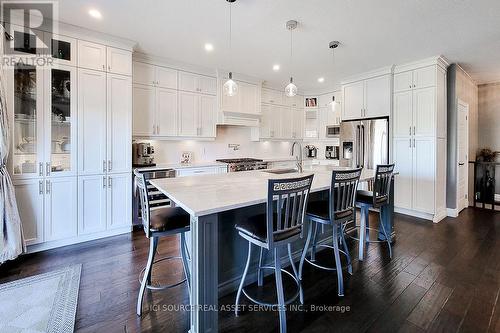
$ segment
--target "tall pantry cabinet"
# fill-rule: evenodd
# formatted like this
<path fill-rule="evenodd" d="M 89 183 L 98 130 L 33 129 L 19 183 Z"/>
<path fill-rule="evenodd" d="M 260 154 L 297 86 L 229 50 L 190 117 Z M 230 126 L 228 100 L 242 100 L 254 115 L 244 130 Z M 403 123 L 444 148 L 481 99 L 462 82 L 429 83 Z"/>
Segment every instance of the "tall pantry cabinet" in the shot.
<path fill-rule="evenodd" d="M 8 166 L 12 176 L 25 239 L 30 252 L 88 240 L 129 231 L 131 224 L 131 119 L 132 115 L 131 56 L 131 47 L 125 44 L 122 48 L 81 40 L 76 36 L 65 36 L 62 28 L 59 35 L 44 33 L 44 40 L 50 48 L 51 61 L 34 63 L 29 60 L 36 56 L 31 47 L 17 48 L 19 63 L 5 68 L 7 106 L 11 131 L 11 142 Z M 11 33 L 25 33 L 23 27 L 11 24 L 8 28 Z M 90 188 L 88 178 L 99 177 L 99 187 Z M 102 211 L 103 220 L 92 220 L 97 211 Z"/>
<path fill-rule="evenodd" d="M 393 158 L 396 165 L 395 170 L 399 173 L 395 179 L 395 209 L 400 212 L 432 220 L 437 223 L 446 216 L 446 88 L 446 73 L 447 63 L 441 58 L 395 67 L 394 80 L 392 125 L 393 129 Z"/>

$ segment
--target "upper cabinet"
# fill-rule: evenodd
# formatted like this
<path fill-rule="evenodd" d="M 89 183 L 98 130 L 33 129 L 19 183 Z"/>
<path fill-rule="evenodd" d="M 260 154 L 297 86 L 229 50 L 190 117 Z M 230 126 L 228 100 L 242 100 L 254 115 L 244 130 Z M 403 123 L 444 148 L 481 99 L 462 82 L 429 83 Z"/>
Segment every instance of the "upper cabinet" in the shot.
<path fill-rule="evenodd" d="M 262 88 L 261 99 L 262 103 L 273 104 L 280 105 L 284 104 L 283 92 L 277 90 L 265 88 Z"/>
<path fill-rule="evenodd" d="M 342 86 L 343 97 L 342 120 L 348 120 L 382 117 L 390 116 L 391 108 L 391 85 L 392 75 L 386 74 L 346 84 Z"/>
<path fill-rule="evenodd" d="M 45 33 L 45 44 L 50 48 L 50 52 L 54 63 L 57 64 L 76 66 L 77 64 L 77 40 L 73 38 L 65 36 L 47 33 Z"/>
<path fill-rule="evenodd" d="M 261 114 L 261 85 L 248 82 L 238 81 L 235 80 L 238 85 L 238 93 L 234 96 L 227 96 L 222 92 L 222 87 L 225 82 L 225 79 L 220 79 L 220 102 L 219 109 L 221 113 L 220 124 L 251 126 L 259 126 L 259 117 Z"/>
<path fill-rule="evenodd" d="M 179 71 L 179 85 L 178 89 L 184 91 L 215 95 L 217 90 L 217 83 L 215 78 L 202 75 L 195 74 L 187 72 Z"/>
<path fill-rule="evenodd" d="M 106 47 L 107 61 L 107 71 L 111 73 L 125 75 L 129 76 L 132 75 L 132 55 L 130 51 L 110 47 Z"/>
<path fill-rule="evenodd" d="M 172 89 L 177 89 L 177 85 L 178 71 L 170 68 L 158 66 L 140 62 L 133 62 L 133 82 L 139 84 L 155 86 Z"/>
<path fill-rule="evenodd" d="M 424 88 L 436 86 L 436 70 L 431 66 L 426 66 L 428 67 L 419 68 L 415 70 L 411 70 L 394 74 L 394 92 L 407 91 L 407 90 Z"/>
<path fill-rule="evenodd" d="M 106 47 L 107 46 L 82 40 L 78 40 L 78 67 L 89 69 L 101 71 L 106 71 Z"/>

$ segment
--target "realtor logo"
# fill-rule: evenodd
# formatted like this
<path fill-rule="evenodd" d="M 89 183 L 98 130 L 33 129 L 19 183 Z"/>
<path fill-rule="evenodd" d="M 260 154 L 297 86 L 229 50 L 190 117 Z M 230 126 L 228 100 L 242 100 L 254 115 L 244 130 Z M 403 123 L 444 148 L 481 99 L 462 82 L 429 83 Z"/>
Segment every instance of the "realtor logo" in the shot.
<path fill-rule="evenodd" d="M 41 65 L 41 62 L 49 63 L 49 59 L 45 56 L 50 54 L 50 43 L 55 27 L 55 15 L 57 12 L 57 2 L 53 1 L 33 1 L 5 0 L 1 2 L 1 17 L 6 29 L 3 46 L 4 52 L 3 65 L 9 65 L 12 61 L 16 61 L 14 57 L 24 56 L 23 60 Z M 40 59 L 42 56 L 44 60 Z"/>

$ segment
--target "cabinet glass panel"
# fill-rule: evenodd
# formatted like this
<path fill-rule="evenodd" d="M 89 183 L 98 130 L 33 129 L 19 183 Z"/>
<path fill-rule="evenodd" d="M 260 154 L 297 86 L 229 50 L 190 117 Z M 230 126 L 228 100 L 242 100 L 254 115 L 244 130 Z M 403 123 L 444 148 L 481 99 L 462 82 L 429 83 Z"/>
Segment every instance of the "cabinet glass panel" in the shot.
<path fill-rule="evenodd" d="M 36 67 L 22 64 L 16 64 L 14 70 L 14 118 L 13 141 L 13 170 L 15 175 L 28 174 L 35 174 L 37 170 L 37 76 Z"/>
<path fill-rule="evenodd" d="M 71 61 L 71 43 L 69 42 L 59 40 L 55 39 L 51 39 L 51 49 L 52 57 L 58 59 L 69 61 Z"/>
<path fill-rule="evenodd" d="M 19 31 L 14 31 L 14 50 L 20 52 L 31 54 L 36 54 L 36 45 L 37 39 L 35 35 Z"/>
<path fill-rule="evenodd" d="M 73 116 L 71 113 L 71 75 L 70 71 L 57 69 L 51 69 L 51 122 L 51 172 L 71 171 L 71 123 Z"/>

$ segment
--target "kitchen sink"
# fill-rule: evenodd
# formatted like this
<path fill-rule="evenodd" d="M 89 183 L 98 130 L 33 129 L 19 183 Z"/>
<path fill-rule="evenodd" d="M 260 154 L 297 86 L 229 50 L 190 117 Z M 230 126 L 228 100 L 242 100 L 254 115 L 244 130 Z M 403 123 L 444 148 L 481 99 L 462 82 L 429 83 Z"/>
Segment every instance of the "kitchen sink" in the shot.
<path fill-rule="evenodd" d="M 298 171 L 295 169 L 275 169 L 273 170 L 264 170 L 264 172 L 275 174 L 281 174 L 294 173 Z"/>

